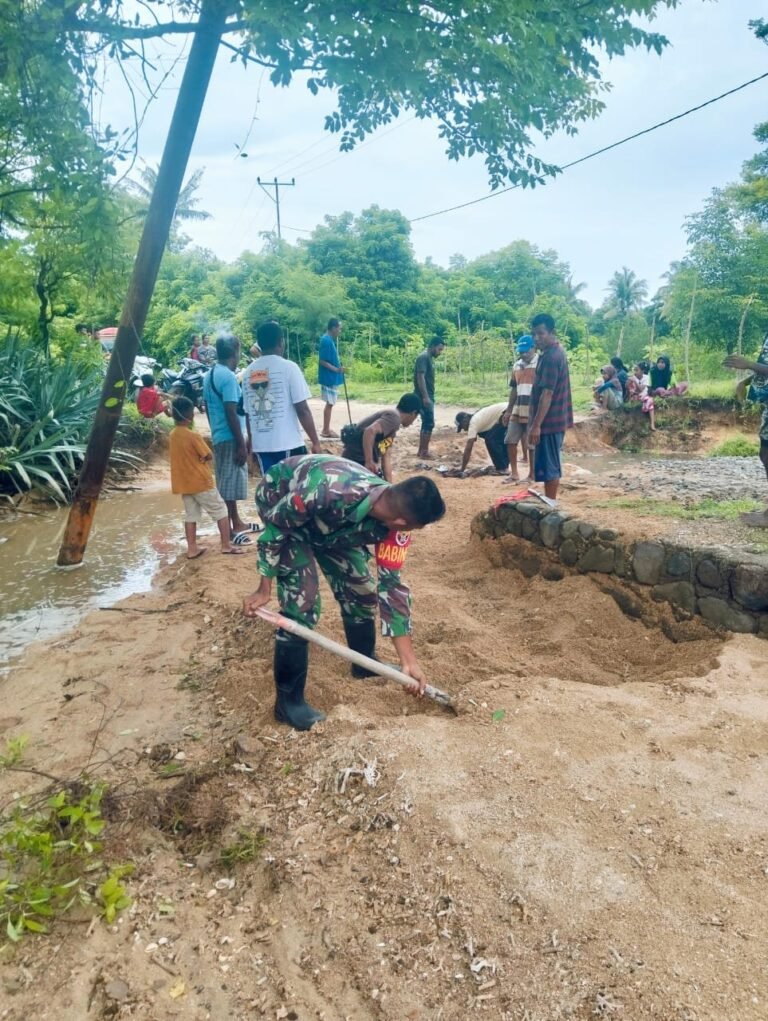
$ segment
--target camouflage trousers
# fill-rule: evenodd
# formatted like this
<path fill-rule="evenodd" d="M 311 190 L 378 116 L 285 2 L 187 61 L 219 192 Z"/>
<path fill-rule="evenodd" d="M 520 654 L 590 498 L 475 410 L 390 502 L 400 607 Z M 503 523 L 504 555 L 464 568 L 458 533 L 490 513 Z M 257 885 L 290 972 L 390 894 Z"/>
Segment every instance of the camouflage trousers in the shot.
<path fill-rule="evenodd" d="M 319 565 L 340 607 L 343 618 L 353 620 L 372 619 L 375 615 L 378 599 L 376 582 L 369 568 L 370 555 L 366 547 L 346 547 L 342 549 L 317 551 L 308 543 L 292 540 L 283 549 L 277 577 L 277 592 L 281 613 L 311 629 L 320 621 L 321 601 L 318 570 Z"/>

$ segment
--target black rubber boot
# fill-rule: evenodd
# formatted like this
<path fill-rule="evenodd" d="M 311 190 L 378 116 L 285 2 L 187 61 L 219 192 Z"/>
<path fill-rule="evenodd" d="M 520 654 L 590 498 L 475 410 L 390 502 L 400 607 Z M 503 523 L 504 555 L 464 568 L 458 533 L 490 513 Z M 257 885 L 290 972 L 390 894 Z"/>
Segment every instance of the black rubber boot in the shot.
<path fill-rule="evenodd" d="M 295 729 L 302 731 L 308 730 L 316 723 L 325 719 L 325 714 L 311 707 L 305 700 L 304 695 L 307 676 L 309 653 L 307 641 L 279 630 L 276 635 L 274 657 L 274 673 L 276 689 L 276 700 L 274 714 L 277 721 L 288 724 Z"/>
<path fill-rule="evenodd" d="M 380 662 L 379 658 L 375 655 L 376 635 L 376 626 L 373 618 L 359 620 L 343 619 L 343 624 L 348 647 L 354 651 Z M 352 663 L 351 672 L 353 677 L 360 679 L 379 676 L 372 671 Z"/>

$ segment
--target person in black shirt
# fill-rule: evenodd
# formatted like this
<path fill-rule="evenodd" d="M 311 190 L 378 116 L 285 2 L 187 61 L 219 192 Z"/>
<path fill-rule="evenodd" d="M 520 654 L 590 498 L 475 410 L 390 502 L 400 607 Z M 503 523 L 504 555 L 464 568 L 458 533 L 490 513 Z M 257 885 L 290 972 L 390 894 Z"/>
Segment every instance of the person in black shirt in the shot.
<path fill-rule="evenodd" d="M 422 405 L 421 418 L 421 427 L 418 457 L 424 459 L 429 458 L 429 444 L 434 426 L 435 379 L 434 360 L 442 354 L 445 348 L 445 343 L 440 337 L 435 337 L 430 342 L 426 350 L 417 357 L 414 368 L 414 391 L 420 399 Z"/>

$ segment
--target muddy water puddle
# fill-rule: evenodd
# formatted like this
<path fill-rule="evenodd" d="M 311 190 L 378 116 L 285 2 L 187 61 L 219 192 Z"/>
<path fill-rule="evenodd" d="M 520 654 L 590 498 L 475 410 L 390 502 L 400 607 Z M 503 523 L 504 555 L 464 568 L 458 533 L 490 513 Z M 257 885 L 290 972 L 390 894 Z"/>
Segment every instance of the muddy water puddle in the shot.
<path fill-rule="evenodd" d="M 162 490 L 147 489 L 138 492 L 110 494 L 100 502 L 83 566 L 75 570 L 60 570 L 55 563 L 68 512 L 67 508 L 52 509 L 0 522 L 0 675 L 7 673 L 10 662 L 32 642 L 57 635 L 76 625 L 83 616 L 95 607 L 112 605 L 123 597 L 151 589 L 153 575 L 161 562 L 173 558 L 181 551 L 183 544 L 180 498 Z M 212 533 L 214 528 L 201 527 L 201 534 Z"/>

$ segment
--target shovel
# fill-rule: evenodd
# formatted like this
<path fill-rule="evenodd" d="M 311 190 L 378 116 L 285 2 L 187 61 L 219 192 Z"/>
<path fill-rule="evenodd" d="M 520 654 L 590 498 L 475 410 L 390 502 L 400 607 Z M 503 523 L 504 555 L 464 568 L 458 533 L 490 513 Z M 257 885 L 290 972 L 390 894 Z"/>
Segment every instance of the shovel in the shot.
<path fill-rule="evenodd" d="M 409 688 L 415 682 L 412 678 L 394 667 L 356 652 L 347 647 L 273 611 L 263 607 L 256 610 L 256 614 L 274 627 L 282 629 L 317 645 L 356 665 L 363 667 L 380 676 Z M 449 694 L 428 684 L 424 691 L 424 695 L 450 711 L 456 712 L 456 708 Z"/>

